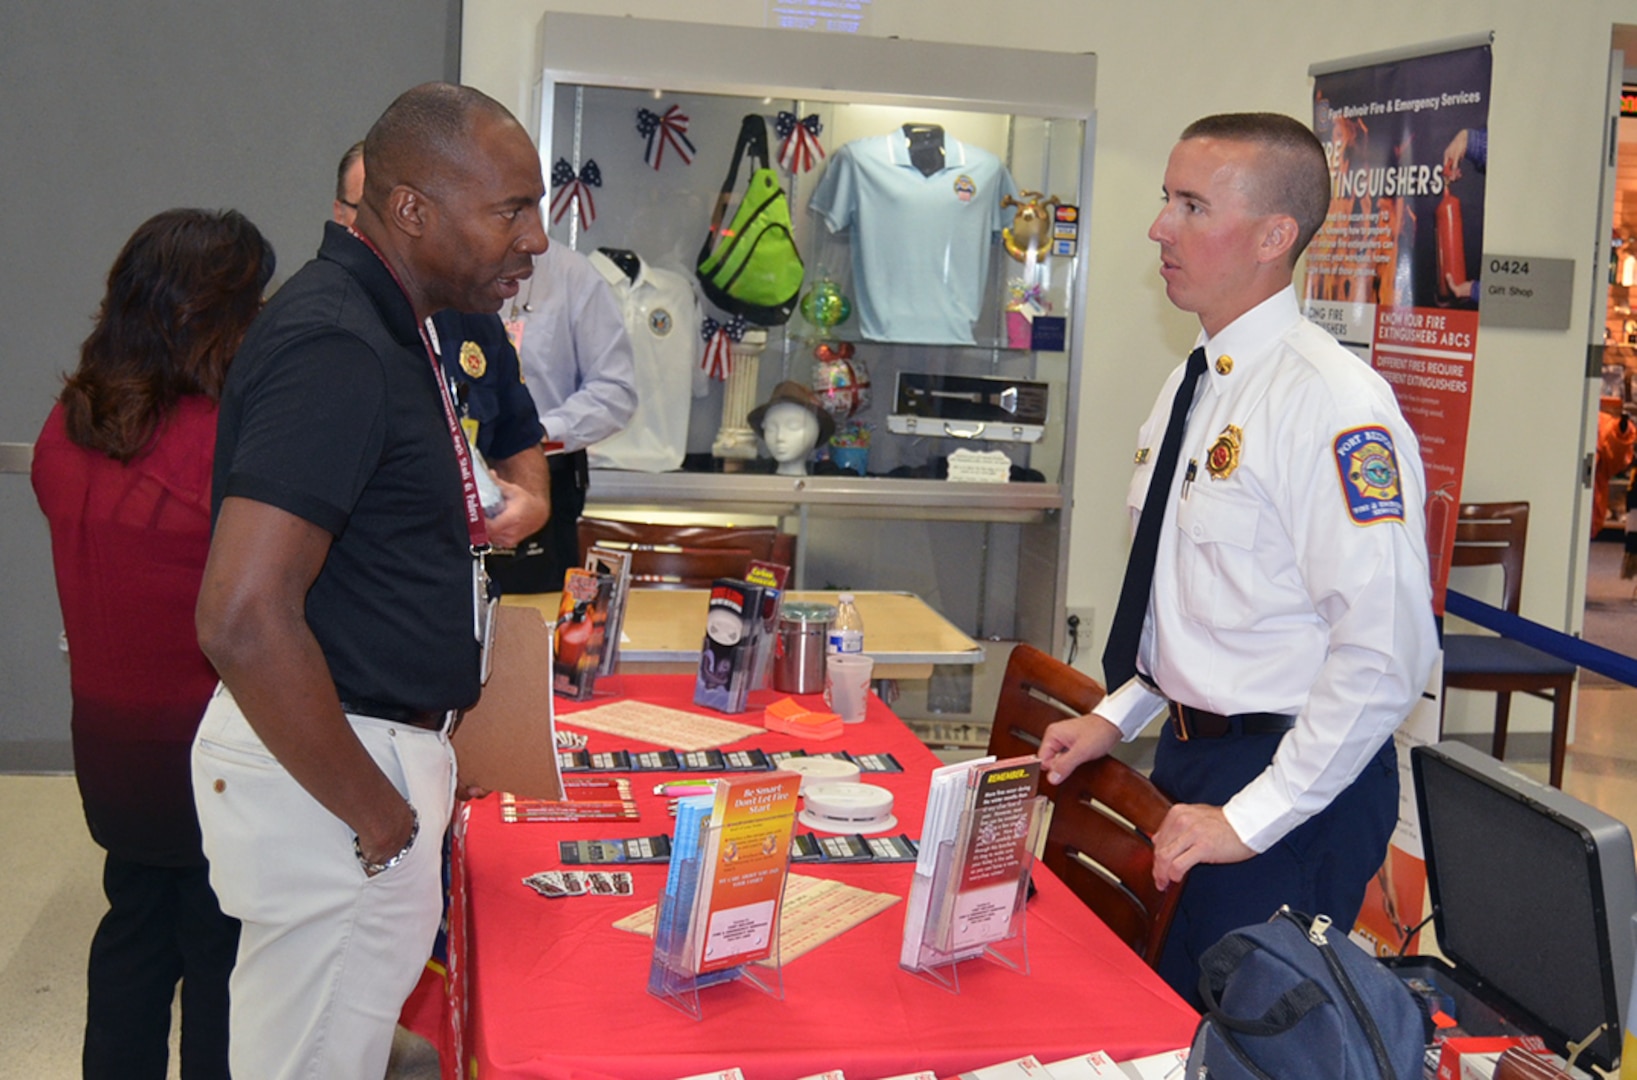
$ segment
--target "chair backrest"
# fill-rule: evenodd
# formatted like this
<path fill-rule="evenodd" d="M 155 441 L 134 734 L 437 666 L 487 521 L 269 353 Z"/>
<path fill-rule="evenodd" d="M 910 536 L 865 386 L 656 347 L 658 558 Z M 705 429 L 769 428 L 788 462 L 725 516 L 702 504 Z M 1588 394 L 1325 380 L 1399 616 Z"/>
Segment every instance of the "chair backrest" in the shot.
<path fill-rule="evenodd" d="M 1027 644 L 1017 644 L 1010 655 L 997 702 L 987 751 L 1001 758 L 1039 753 L 1041 736 L 1050 724 L 1065 718 L 1089 713 L 1105 696 L 1105 690 L 1095 679 Z M 1043 791 L 1050 795 L 1052 789 L 1043 780 Z"/>
<path fill-rule="evenodd" d="M 1171 803 L 1148 779 L 1114 758 L 1105 758 L 1079 766 L 1058 788 L 1042 780 L 1042 791 L 1051 797 L 1055 808 L 1042 861 L 1151 966 L 1155 963 L 1180 895 L 1180 884 L 1159 893 L 1152 880 L 1152 839 Z M 987 748 L 997 758 L 1037 753 L 1045 728 L 1058 720 L 1091 712 L 1106 694 L 1097 680 L 1026 644 L 1015 646 L 1006 669 Z"/>
<path fill-rule="evenodd" d="M 717 578 L 743 579 L 754 556 L 751 551 L 741 548 L 708 548 L 667 545 L 656 546 L 635 544 L 628 547 L 631 554 L 631 587 L 636 588 L 709 588 Z"/>
<path fill-rule="evenodd" d="M 1106 757 L 1083 764 L 1062 783 L 1054 800 L 1054 812 L 1043 860 L 1097 915 L 1151 967 L 1156 965 L 1184 883 L 1174 883 L 1162 893 L 1155 885 L 1152 872 L 1154 852 L 1152 839 L 1172 804 L 1146 777 L 1113 757 Z"/>
<path fill-rule="evenodd" d="M 769 526 L 661 525 L 582 516 L 577 525 L 580 555 L 583 562 L 586 549 L 593 544 L 620 546 L 672 546 L 697 549 L 720 548 L 741 549 L 750 553 L 748 559 L 760 559 L 794 567 L 796 537 Z"/>
<path fill-rule="evenodd" d="M 1503 575 L 1503 609 L 1515 614 L 1519 611 L 1529 512 L 1529 502 L 1464 503 L 1459 508 L 1451 567 L 1500 565 Z"/>

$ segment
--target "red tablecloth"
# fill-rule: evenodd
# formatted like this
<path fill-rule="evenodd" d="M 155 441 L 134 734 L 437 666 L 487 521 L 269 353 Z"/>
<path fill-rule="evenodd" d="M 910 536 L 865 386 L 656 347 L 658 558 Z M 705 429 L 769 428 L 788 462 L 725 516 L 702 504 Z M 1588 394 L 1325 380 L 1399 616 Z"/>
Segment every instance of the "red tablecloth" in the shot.
<path fill-rule="evenodd" d="M 739 983 L 702 990 L 703 1020 L 697 1022 L 645 992 L 652 940 L 612 928 L 612 922 L 656 901 L 666 876 L 664 865 L 632 867 L 636 896 L 545 899 L 520 883 L 531 872 L 559 867 L 558 840 L 670 833 L 672 820 L 651 787 L 668 773 L 632 775 L 643 817 L 634 823 L 502 824 L 496 795 L 473 805 L 466 847 L 471 933 L 466 954 L 470 1013 L 466 1042 L 481 1078 L 667 1080 L 739 1066 L 749 1080 L 778 1080 L 840 1068 L 853 1080 L 930 1070 L 942 1077 L 1031 1053 L 1046 1062 L 1102 1048 L 1119 1060 L 1188 1044 L 1197 1016 L 1042 865 L 1034 871 L 1039 893 L 1028 905 L 1027 944 L 1031 971 L 1024 975 L 982 960 L 961 964 L 959 996 L 897 967 L 903 920 L 902 902 L 785 966 L 782 1002 Z M 929 772 L 938 761 L 883 704 L 872 698 L 868 718 L 835 740 L 804 744 L 809 751 L 891 752 L 906 768 L 902 774 L 866 774 L 865 780 L 893 790 L 899 831 L 918 838 Z M 792 869 L 903 897 L 908 893 L 912 864 L 802 864 Z M 625 696 L 691 710 L 691 676 L 623 676 L 608 683 Z M 429 976 L 405 1010 L 405 1023 L 435 1040 L 441 987 Z M 801 745 L 795 738 L 767 732 L 740 745 L 776 750 Z M 653 747 L 591 732 L 590 750 Z M 572 712 L 593 705 L 558 702 L 559 725 L 573 729 Z M 761 714 L 755 709 L 739 718 L 755 724 Z"/>

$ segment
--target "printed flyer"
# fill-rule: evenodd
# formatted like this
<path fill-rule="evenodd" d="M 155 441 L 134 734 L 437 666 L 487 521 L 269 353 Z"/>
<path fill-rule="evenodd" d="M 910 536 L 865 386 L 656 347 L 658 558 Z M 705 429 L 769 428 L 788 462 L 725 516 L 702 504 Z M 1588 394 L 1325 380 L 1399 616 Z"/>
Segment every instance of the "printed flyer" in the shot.
<path fill-rule="evenodd" d="M 1428 491 L 1426 512 L 1435 609 L 1441 615 L 1464 466 L 1478 325 L 1492 51 L 1487 45 L 1328 73 L 1315 80 L 1314 129 L 1326 149 L 1333 179 L 1330 215 L 1308 249 L 1304 304 L 1305 314 L 1370 362 L 1395 389 L 1401 408 L 1420 441 Z M 1364 446 L 1358 469 L 1369 478 L 1368 446 Z M 1381 474 L 1388 487 L 1397 479 Z"/>

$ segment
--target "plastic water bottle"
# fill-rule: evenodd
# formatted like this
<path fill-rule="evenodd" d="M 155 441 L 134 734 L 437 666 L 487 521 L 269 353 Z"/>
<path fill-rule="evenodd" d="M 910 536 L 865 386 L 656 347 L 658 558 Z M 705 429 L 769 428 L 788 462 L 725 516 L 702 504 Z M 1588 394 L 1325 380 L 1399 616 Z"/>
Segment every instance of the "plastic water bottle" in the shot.
<path fill-rule="evenodd" d="M 827 651 L 842 653 L 861 653 L 863 649 L 864 628 L 862 619 L 854 603 L 854 594 L 843 593 L 838 596 L 837 614 L 829 632 Z"/>

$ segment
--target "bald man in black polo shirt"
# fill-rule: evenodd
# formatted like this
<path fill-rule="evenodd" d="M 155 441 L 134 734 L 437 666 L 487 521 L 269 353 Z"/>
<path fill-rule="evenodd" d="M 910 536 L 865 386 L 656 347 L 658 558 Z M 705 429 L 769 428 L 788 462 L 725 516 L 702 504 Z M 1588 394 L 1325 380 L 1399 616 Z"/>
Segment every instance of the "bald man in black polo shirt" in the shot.
<path fill-rule="evenodd" d="M 428 954 L 441 910 L 438 838 L 451 810 L 455 772 L 446 732 L 455 715 L 478 698 L 485 525 L 464 437 L 421 328 L 440 309 L 494 313 L 517 289 L 546 243 L 538 205 L 545 192 L 536 151 L 517 121 L 498 103 L 470 89 L 431 83 L 408 91 L 390 106 L 364 140 L 368 182 L 353 230 L 329 223 L 319 255 L 282 287 L 248 334 L 224 390 L 214 474 L 215 530 L 196 615 L 202 647 L 223 678 L 194 745 L 194 794 L 222 908 L 245 923 L 232 988 L 231 1065 L 240 1077 L 379 1077 L 384 1073 L 397 1014 Z"/>

